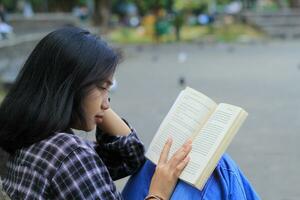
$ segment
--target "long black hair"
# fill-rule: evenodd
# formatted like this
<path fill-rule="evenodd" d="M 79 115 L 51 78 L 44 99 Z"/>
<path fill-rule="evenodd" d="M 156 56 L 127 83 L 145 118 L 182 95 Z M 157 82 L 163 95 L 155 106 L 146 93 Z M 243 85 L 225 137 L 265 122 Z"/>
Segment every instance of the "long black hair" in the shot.
<path fill-rule="evenodd" d="M 71 127 L 72 123 L 79 122 L 85 125 L 84 112 L 82 107 L 82 101 L 88 91 L 89 86 L 96 84 L 100 84 L 112 76 L 120 59 L 120 53 L 107 45 L 104 41 L 85 30 L 73 27 L 65 27 L 52 32 L 47 35 L 39 42 L 30 55 L 24 65 L 17 77 L 15 82 L 3 101 L 0 107 L 0 147 L 12 155 L 18 149 L 25 147 L 44 139 L 57 132 L 69 132 Z"/>

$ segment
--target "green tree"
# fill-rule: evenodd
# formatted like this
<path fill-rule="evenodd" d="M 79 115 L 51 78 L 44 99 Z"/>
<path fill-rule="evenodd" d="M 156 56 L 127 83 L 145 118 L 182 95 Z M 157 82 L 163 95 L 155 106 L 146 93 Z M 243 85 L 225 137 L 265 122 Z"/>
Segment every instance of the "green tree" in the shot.
<path fill-rule="evenodd" d="M 112 0 L 112 5 L 113 7 L 117 6 L 121 3 L 134 3 L 137 7 L 140 15 L 142 16 L 146 15 L 150 12 L 152 12 L 158 9 L 162 9 L 161 8 L 168 10 L 170 10 L 172 9 L 173 1 L 175 0 Z"/>
<path fill-rule="evenodd" d="M 19 0 L 1 0 L 0 2 L 3 4 L 6 9 L 11 10 L 15 10 L 16 9 L 17 1 Z"/>
<path fill-rule="evenodd" d="M 109 0 L 94 0 L 94 12 L 93 21 L 95 25 L 102 26 L 104 30 L 105 29 L 108 27 L 108 24 L 111 12 L 111 1 Z"/>
<path fill-rule="evenodd" d="M 185 1 L 179 0 L 175 0 L 174 3 L 174 10 L 179 11 L 190 11 L 199 9 L 199 8 L 207 6 L 212 1 L 210 0 L 183 0 Z"/>

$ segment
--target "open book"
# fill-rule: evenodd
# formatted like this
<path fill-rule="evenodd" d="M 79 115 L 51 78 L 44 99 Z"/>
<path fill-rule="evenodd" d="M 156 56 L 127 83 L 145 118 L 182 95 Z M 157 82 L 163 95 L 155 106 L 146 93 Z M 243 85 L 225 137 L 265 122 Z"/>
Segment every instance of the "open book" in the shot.
<path fill-rule="evenodd" d="M 169 136 L 173 138 L 173 143 L 169 155 L 170 158 L 184 143 L 187 139 L 192 138 L 192 149 L 189 155 L 191 159 L 179 178 L 184 181 L 202 190 L 209 177 L 212 173 L 221 157 L 238 130 L 246 118 L 248 113 L 241 108 L 233 105 L 223 103 L 217 104 L 212 100 L 203 94 L 191 88 L 188 87 L 180 93 L 175 102 L 161 124 L 154 138 L 151 143 L 145 156 L 154 163 L 157 164 L 160 154 L 165 143 Z"/>

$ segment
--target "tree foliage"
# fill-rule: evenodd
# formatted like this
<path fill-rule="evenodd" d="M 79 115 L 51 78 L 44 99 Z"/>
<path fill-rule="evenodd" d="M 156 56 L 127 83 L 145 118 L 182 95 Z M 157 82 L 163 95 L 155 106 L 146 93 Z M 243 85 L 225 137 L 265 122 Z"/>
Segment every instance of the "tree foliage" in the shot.
<path fill-rule="evenodd" d="M 65 1 L 59 0 L 27 0 L 32 6 L 34 10 L 41 11 L 46 11 L 45 8 L 49 8 L 51 12 L 52 11 L 58 10 L 65 11 L 71 11 L 72 7 L 76 5 L 80 5 L 82 2 L 86 2 L 86 0 L 63 0 Z M 4 5 L 6 9 L 11 11 L 15 11 L 17 10 L 17 6 L 19 3 L 23 3 L 26 1 L 24 0 L 0 0 L 0 2 Z"/>
<path fill-rule="evenodd" d="M 168 10 L 172 9 L 172 5 L 174 0 L 112 0 L 112 7 L 115 8 L 120 5 L 122 4 L 131 3 L 135 4 L 137 7 L 140 15 L 145 15 L 154 10 L 156 10 L 160 8 L 163 8 Z M 116 8 L 115 10 L 117 10 Z"/>
<path fill-rule="evenodd" d="M 202 7 L 206 7 L 209 3 L 212 0 L 183 0 L 185 1 L 179 0 L 175 0 L 174 4 L 173 6 L 175 10 L 180 11 L 196 10 Z"/>

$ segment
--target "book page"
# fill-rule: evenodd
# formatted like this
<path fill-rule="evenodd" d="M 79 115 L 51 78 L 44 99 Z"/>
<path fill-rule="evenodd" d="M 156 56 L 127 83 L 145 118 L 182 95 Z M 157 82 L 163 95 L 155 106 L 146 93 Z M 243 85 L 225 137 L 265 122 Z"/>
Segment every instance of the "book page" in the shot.
<path fill-rule="evenodd" d="M 198 130 L 204 125 L 208 118 L 214 110 L 216 108 L 217 104 L 209 98 L 201 93 L 191 88 L 187 88 L 181 92 L 165 118 L 159 128 L 154 138 L 151 143 L 149 148 L 146 154 L 146 157 L 156 164 L 157 164 L 160 154 L 165 143 L 168 137 L 172 136 L 173 142 L 169 155 L 170 158 L 178 148 L 179 149 L 185 141 L 189 138 L 193 137 Z"/>
<path fill-rule="evenodd" d="M 220 145 L 217 149 L 212 156 L 212 157 L 205 168 L 203 173 L 201 175 L 197 181 L 195 186 L 200 189 L 202 189 L 210 176 L 217 165 L 217 164 L 226 150 L 233 138 L 245 120 L 247 118 L 248 114 L 246 111 L 242 110 L 237 118 L 231 127 L 228 133 L 226 133 L 227 136 L 223 139 Z"/>
<path fill-rule="evenodd" d="M 217 148 L 220 148 L 220 145 L 224 138 L 229 137 L 231 128 L 238 119 L 239 115 L 243 110 L 239 107 L 228 104 L 222 104 L 217 107 L 215 111 L 210 117 L 200 132 L 195 138 L 192 145 L 192 150 L 190 154 L 191 161 L 184 170 L 180 177 L 182 179 L 193 184 L 195 184 L 207 166 L 212 157 L 217 150 Z"/>

